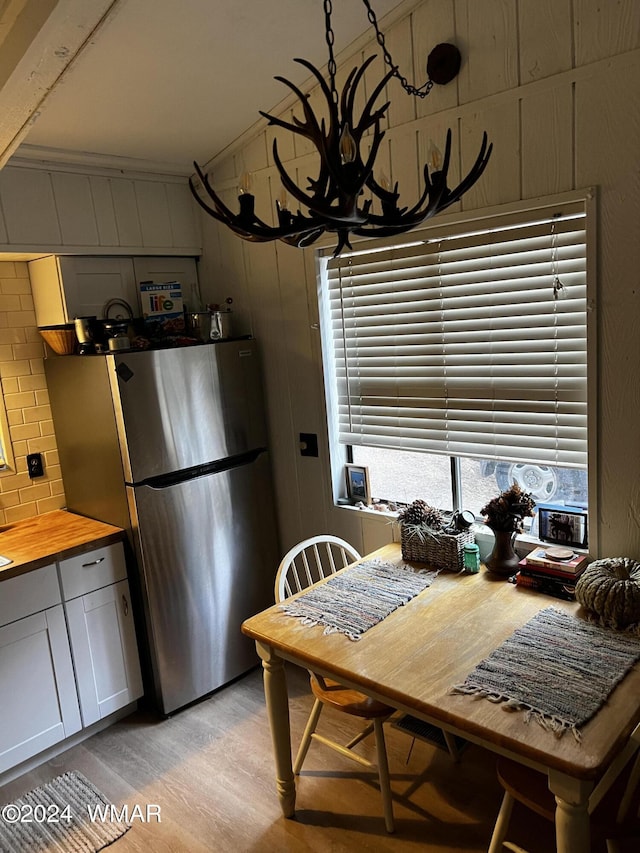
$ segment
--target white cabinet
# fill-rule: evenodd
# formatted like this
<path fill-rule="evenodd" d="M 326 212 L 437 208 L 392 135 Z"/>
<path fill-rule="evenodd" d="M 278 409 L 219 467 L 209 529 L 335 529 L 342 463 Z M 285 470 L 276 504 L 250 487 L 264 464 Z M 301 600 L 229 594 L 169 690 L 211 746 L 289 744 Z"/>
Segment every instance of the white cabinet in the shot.
<path fill-rule="evenodd" d="M 138 314 L 137 287 L 131 258 L 93 258 L 52 255 L 29 262 L 29 272 L 36 316 L 38 326 L 55 325 L 73 322 L 75 317 L 90 316 L 102 317 L 104 304 L 111 298 L 122 298 L 131 305 L 134 315 Z"/>
<path fill-rule="evenodd" d="M 16 765 L 79 731 L 81 726 L 75 682 L 63 609 L 54 564 L 2 582 L 0 614 L 0 727 L 0 773 Z"/>
<path fill-rule="evenodd" d="M 123 545 L 116 542 L 3 581 L 0 585 L 0 774 L 38 754 L 138 699 L 143 691 Z"/>
<path fill-rule="evenodd" d="M 60 562 L 60 578 L 63 592 L 83 725 L 87 727 L 139 698 L 143 690 L 123 547 L 120 542 Z"/>
<path fill-rule="evenodd" d="M 51 255 L 28 263 L 37 326 L 55 325 L 73 322 L 75 317 L 86 316 L 102 317 L 105 303 L 112 298 L 123 299 L 130 305 L 135 316 L 141 316 L 139 281 L 179 281 L 182 286 L 183 298 L 190 310 L 197 310 L 201 307 L 195 258 L 181 257 L 146 257 L 142 258 L 122 257 L 92 257 Z"/>

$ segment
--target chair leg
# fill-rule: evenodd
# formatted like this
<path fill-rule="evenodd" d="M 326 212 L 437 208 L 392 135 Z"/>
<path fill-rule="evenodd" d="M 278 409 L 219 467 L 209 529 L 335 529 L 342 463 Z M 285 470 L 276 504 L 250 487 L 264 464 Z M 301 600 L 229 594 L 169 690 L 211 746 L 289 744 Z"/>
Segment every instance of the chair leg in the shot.
<path fill-rule="evenodd" d="M 514 803 L 513 797 L 506 791 L 501 806 L 496 822 L 488 850 L 488 853 L 500 853 L 506 836 Z"/>
<path fill-rule="evenodd" d="M 311 742 L 312 736 L 316 729 L 323 705 L 320 700 L 316 699 L 308 720 L 299 748 L 293 770 L 295 776 L 299 774 L 306 756 Z"/>
<path fill-rule="evenodd" d="M 383 809 L 386 828 L 388 833 L 394 833 L 394 825 L 392 799 L 391 793 L 387 754 L 382 719 L 375 719 L 374 724 L 379 779 L 383 805 Z"/>
<path fill-rule="evenodd" d="M 363 740 L 371 734 L 374 730 L 374 723 L 369 723 L 363 730 L 345 745 L 345 749 L 352 749 Z"/>

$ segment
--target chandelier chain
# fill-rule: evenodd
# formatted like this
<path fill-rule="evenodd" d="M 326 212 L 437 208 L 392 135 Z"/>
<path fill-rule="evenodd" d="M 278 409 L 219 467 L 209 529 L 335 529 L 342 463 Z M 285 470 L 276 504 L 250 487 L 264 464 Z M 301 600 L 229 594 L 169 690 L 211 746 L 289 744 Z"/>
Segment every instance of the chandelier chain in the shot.
<path fill-rule="evenodd" d="M 431 90 L 433 86 L 433 81 L 429 79 L 420 87 L 416 87 L 409 83 L 406 77 L 399 73 L 398 66 L 394 64 L 392 58 L 386 45 L 385 38 L 379 27 L 376 15 L 370 4 L 369 0 L 362 0 L 367 10 L 367 15 L 370 22 L 375 29 L 377 41 L 383 52 L 384 60 L 407 93 L 416 97 L 425 98 Z"/>
<path fill-rule="evenodd" d="M 327 66 L 330 80 L 330 85 L 331 97 L 334 104 L 337 105 L 339 100 L 335 80 L 337 67 L 333 48 L 335 40 L 335 35 L 332 27 L 331 18 L 333 7 L 332 0 L 324 0 L 325 26 L 325 35 L 328 48 L 329 58 Z"/>

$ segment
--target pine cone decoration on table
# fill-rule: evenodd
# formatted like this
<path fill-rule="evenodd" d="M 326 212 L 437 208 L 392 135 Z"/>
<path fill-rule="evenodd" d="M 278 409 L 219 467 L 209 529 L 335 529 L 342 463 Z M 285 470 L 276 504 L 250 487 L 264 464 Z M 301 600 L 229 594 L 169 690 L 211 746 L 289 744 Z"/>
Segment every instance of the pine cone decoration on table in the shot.
<path fill-rule="evenodd" d="M 403 524 L 428 527 L 432 530 L 440 530 L 443 526 L 444 522 L 444 518 L 439 510 L 429 505 L 423 500 L 417 499 L 399 514 L 399 519 Z"/>

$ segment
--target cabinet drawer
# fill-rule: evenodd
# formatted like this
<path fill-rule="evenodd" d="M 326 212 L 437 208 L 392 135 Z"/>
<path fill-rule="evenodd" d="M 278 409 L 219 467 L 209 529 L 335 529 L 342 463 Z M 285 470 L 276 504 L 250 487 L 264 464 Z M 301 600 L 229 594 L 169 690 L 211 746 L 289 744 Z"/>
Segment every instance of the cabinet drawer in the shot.
<path fill-rule="evenodd" d="M 85 552 L 72 558 L 60 561 L 60 574 L 64 600 L 69 600 L 127 578 L 127 573 L 123 545 L 118 542 L 111 545 Z"/>
<path fill-rule="evenodd" d="M 52 564 L 16 577 L 0 582 L 0 626 L 16 621 L 24 617 L 47 609 L 61 602 L 60 591 L 57 579 L 56 565 Z"/>

